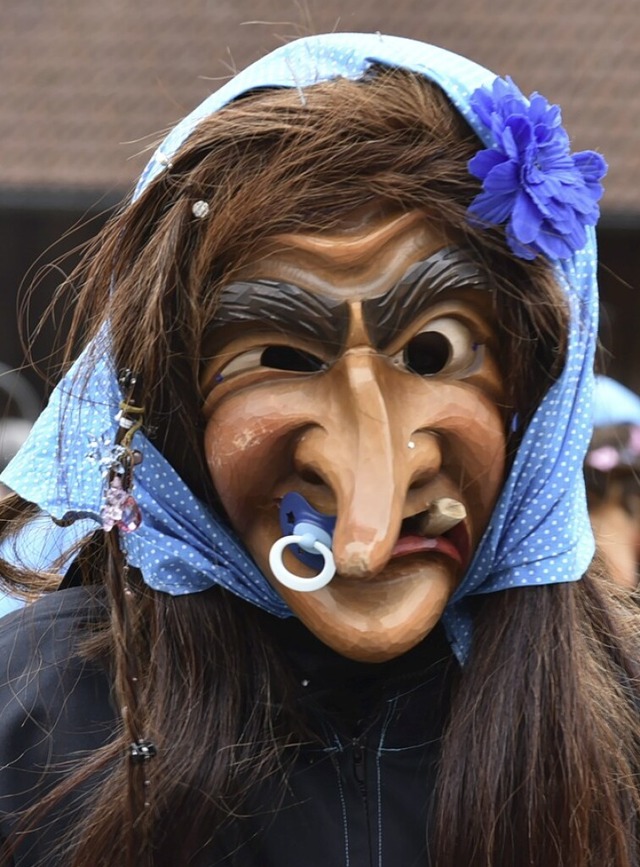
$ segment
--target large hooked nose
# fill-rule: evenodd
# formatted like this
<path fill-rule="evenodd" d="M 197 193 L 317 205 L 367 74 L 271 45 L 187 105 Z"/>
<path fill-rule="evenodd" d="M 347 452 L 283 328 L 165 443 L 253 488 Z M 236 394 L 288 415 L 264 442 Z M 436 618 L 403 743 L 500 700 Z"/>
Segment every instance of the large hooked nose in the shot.
<path fill-rule="evenodd" d="M 348 350 L 326 375 L 327 394 L 326 409 L 321 425 L 311 427 L 298 442 L 295 454 L 296 471 L 307 479 L 313 478 L 329 487 L 335 499 L 337 519 L 332 548 L 338 573 L 346 577 L 368 578 L 379 572 L 389 560 L 400 533 L 401 522 L 407 515 L 408 492 L 427 483 L 440 470 L 441 454 L 437 436 L 424 431 L 413 431 L 411 402 L 403 399 L 401 382 L 406 375 L 397 370 L 389 360 L 366 347 Z"/>

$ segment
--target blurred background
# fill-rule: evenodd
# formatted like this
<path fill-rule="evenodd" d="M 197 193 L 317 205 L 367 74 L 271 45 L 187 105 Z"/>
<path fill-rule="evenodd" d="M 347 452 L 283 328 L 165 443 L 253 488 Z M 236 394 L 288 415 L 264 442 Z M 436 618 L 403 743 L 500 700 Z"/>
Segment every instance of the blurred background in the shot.
<path fill-rule="evenodd" d="M 639 286 L 640 279 L 640 8 L 638 0 L 481 0 L 344 0 L 145 0 L 4 0 L 0 5 L 0 316 L 0 399 L 4 416 L 29 421 L 46 395 L 46 387 L 32 372 L 16 378 L 1 372 L 22 366 L 24 354 L 16 324 L 19 308 L 29 334 L 74 261 L 73 253 L 62 265 L 53 263 L 95 233 L 112 208 L 126 195 L 163 133 L 236 70 L 289 39 L 314 32 L 364 30 L 415 37 L 460 52 L 502 74 L 510 74 L 525 93 L 535 89 L 563 107 L 564 120 L 576 149 L 593 148 L 605 154 L 610 166 L 599 237 L 601 255 L 602 333 L 607 373 L 640 392 Z M 54 331 L 64 332 L 64 318 L 58 318 L 32 339 L 34 357 L 48 370 Z"/>

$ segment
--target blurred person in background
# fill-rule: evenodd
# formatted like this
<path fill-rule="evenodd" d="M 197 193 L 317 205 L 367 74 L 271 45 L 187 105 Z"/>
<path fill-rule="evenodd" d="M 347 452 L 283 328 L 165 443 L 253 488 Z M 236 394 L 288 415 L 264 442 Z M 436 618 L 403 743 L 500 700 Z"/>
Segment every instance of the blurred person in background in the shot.
<path fill-rule="evenodd" d="M 588 505 L 597 545 L 605 561 L 608 574 L 621 585 L 631 589 L 637 586 L 640 549 L 640 397 L 618 382 L 608 377 L 598 376 L 596 380 L 594 411 L 594 431 L 585 462 Z"/>

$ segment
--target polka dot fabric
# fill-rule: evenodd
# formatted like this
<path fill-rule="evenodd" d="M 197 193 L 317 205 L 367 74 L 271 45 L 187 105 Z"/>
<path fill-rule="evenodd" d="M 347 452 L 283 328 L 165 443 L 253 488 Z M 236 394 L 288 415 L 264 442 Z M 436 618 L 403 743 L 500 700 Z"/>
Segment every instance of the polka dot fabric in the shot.
<path fill-rule="evenodd" d="M 105 473 L 117 425 L 115 421 L 121 395 L 109 358 L 107 331 L 87 350 L 54 392 L 48 406 L 37 421 L 21 453 L 2 474 L 6 484 L 24 498 L 38 504 L 42 510 L 57 519 L 76 519 L 72 526 L 43 528 L 41 519 L 35 531 L 23 533 L 17 546 L 11 539 L 0 552 L 2 556 L 46 569 L 54 559 L 43 552 L 43 535 L 47 535 L 47 549 L 58 555 L 101 524 L 100 512 L 106 487 Z M 120 536 L 130 564 L 140 568 L 147 584 L 158 591 L 179 595 L 201 591 L 218 584 L 276 615 L 287 616 L 289 610 L 261 574 L 241 544 L 191 492 L 173 468 L 147 438 L 137 432 L 132 445 L 143 452 L 143 462 L 135 470 L 133 493 L 144 517 L 137 531 Z"/>
<path fill-rule="evenodd" d="M 590 228 L 588 245 L 571 259 L 553 264 L 570 301 L 571 321 L 566 369 L 539 407 L 525 435 L 489 525 L 469 570 L 442 617 L 456 655 L 465 662 L 472 642 L 468 597 L 508 588 L 579 580 L 592 558 L 594 547 L 585 501 L 582 466 L 591 431 L 593 380 L 592 370 L 597 320 L 596 250 L 594 232 Z M 197 501 L 173 469 L 142 434 L 138 433 L 134 443 L 144 454 L 144 462 L 136 471 L 135 495 L 143 511 L 143 524 L 124 540 L 130 561 L 141 568 L 146 582 L 159 591 L 175 594 L 197 592 L 217 583 L 279 617 L 291 614 L 247 555 L 238 541 Z M 134 193 L 134 199 L 170 165 L 171 158 L 199 121 L 255 87 L 295 87 L 304 101 L 304 87 L 338 77 L 359 79 L 373 62 L 415 71 L 440 85 L 486 146 L 493 145 L 491 134 L 470 109 L 469 100 L 476 88 L 492 82 L 496 75 L 466 59 L 439 48 L 403 38 L 368 34 L 339 33 L 296 40 L 258 61 L 214 93 L 172 131 L 147 166 Z M 108 342 L 104 339 L 87 351 L 57 389 L 26 445 L 1 477 L 3 482 L 56 518 L 69 513 L 96 520 L 104 492 L 104 477 L 78 443 L 113 438 L 119 393 L 109 361 Z"/>

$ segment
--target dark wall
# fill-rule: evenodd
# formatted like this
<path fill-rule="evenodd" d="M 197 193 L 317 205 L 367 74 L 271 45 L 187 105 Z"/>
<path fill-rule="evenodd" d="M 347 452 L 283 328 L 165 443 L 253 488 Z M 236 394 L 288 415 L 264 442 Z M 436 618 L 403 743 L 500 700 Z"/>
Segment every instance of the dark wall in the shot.
<path fill-rule="evenodd" d="M 65 320 L 59 308 L 55 319 L 50 319 L 35 340 L 29 337 L 53 298 L 58 287 L 77 262 L 78 254 L 75 250 L 94 235 L 106 218 L 106 212 L 97 208 L 88 208 L 78 204 L 66 207 L 19 204 L 0 208 L 0 363 L 18 368 L 25 363 L 26 354 L 22 341 L 28 341 L 35 362 L 49 375 L 55 375 L 55 359 L 50 356 L 56 337 L 64 337 Z M 40 375 L 31 369 L 25 369 L 24 374 L 43 403 L 47 393 L 47 387 Z M 0 413 L 6 412 L 6 401 L 0 393 Z"/>
<path fill-rule="evenodd" d="M 606 372 L 640 394 L 640 218 L 636 221 L 628 221 L 626 225 L 608 225 L 606 220 L 598 232 L 600 262 L 599 277 L 601 300 L 601 315 L 600 336 L 603 349 L 601 360 Z"/>

